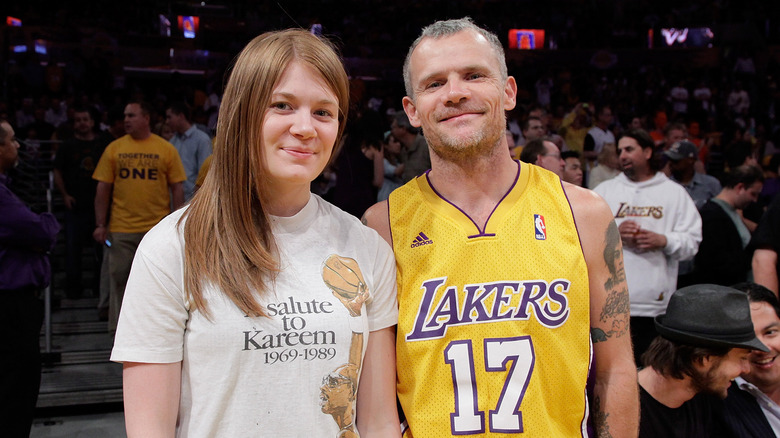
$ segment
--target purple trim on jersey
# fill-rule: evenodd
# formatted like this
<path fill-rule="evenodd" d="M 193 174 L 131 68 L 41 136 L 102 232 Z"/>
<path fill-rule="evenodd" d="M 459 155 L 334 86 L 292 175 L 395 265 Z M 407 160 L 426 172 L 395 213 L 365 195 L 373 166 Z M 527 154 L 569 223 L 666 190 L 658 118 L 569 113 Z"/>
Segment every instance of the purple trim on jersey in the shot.
<path fill-rule="evenodd" d="M 487 351 L 489 342 L 502 342 L 516 340 L 527 339 L 531 347 L 532 358 L 528 376 L 532 376 L 535 365 L 535 352 L 533 348 L 533 342 L 530 335 L 509 338 L 486 338 L 483 343 L 484 349 L 485 367 L 487 372 L 496 371 L 506 371 L 506 363 L 512 359 L 512 364 L 506 376 L 512 376 L 520 356 L 511 356 L 506 358 L 501 367 L 488 367 L 487 362 L 488 353 Z M 511 429 L 498 429 L 493 426 L 493 416 L 498 410 L 490 410 L 490 431 L 496 433 L 524 433 L 522 412 L 520 408 L 530 381 L 529 377 L 525 382 L 517 404 L 514 408 L 519 420 L 519 430 Z M 505 382 L 498 400 L 503 400 L 507 389 L 510 384 L 510 380 L 508 377 Z"/>
<path fill-rule="evenodd" d="M 394 241 L 393 234 L 390 217 L 390 205 L 389 196 L 386 202 L 387 202 L 388 216 L 387 215 L 388 226 L 390 237 L 390 245 L 394 252 Z"/>
<path fill-rule="evenodd" d="M 485 233 L 486 226 L 492 217 L 492 215 L 503 201 L 514 188 L 519 178 L 521 167 L 519 161 L 515 160 L 517 163 L 518 169 L 514 180 L 508 191 L 506 192 L 494 207 L 485 223 L 485 227 L 481 228 L 476 223 L 468 214 L 459 207 L 441 195 L 436 189 L 431 182 L 428 174 L 430 170 L 425 173 L 426 180 L 433 191 L 437 196 L 457 209 L 473 223 L 479 232 L 478 234 L 467 236 L 468 239 L 479 237 L 494 237 L 495 233 L 491 234 Z"/>
<path fill-rule="evenodd" d="M 576 216 L 575 216 L 567 193 L 563 188 L 563 183 L 561 179 L 561 188 L 565 197 L 570 210 L 572 216 L 572 220 L 575 227 L 577 234 L 580 250 L 582 251 L 583 259 L 585 258 L 584 252 L 583 248 Z"/>

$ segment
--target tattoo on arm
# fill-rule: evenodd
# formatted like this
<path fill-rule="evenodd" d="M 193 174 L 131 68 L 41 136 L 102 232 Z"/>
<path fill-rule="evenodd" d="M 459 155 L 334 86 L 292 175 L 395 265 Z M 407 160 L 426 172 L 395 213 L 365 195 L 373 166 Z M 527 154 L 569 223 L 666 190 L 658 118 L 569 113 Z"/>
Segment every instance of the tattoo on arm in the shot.
<path fill-rule="evenodd" d="M 604 285 L 606 293 L 606 301 L 599 317 L 599 321 L 610 324 L 610 329 L 606 331 L 595 327 L 591 329 L 591 336 L 594 343 L 605 341 L 612 337 L 621 337 L 628 332 L 630 313 L 629 295 L 627 290 L 625 274 L 620 247 L 620 235 L 615 222 L 611 221 L 607 229 L 605 239 L 604 259 L 610 274 Z"/>
<path fill-rule="evenodd" d="M 597 435 L 598 438 L 612 438 L 612 434 L 611 434 L 609 429 L 609 425 L 607 421 L 609 414 L 603 411 L 601 405 L 601 401 L 599 396 L 595 396 L 593 402 L 593 420 Z"/>
<path fill-rule="evenodd" d="M 365 216 L 362 216 L 360 220 L 363 225 L 367 226 L 367 220 Z"/>

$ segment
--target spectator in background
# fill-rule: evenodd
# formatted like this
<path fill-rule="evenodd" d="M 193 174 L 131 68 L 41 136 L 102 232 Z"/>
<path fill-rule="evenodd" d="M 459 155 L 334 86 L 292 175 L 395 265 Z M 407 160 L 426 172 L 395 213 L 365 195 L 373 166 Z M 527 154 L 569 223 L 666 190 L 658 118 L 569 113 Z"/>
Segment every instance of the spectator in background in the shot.
<path fill-rule="evenodd" d="M 382 186 L 384 178 L 384 162 L 382 150 L 382 134 L 378 127 L 374 126 L 363 119 L 350 123 L 345 134 L 342 147 L 331 168 L 336 174 L 335 186 L 330 190 L 330 198 L 332 203 L 353 216 L 360 218 L 367 209 L 376 202 L 378 190 Z"/>
<path fill-rule="evenodd" d="M 430 168 L 430 155 L 425 138 L 418 128 L 413 127 L 409 122 L 409 120 L 404 111 L 397 111 L 394 115 L 391 124 L 391 133 L 402 145 L 400 161 L 405 164 L 401 178 L 404 183 L 423 173 Z"/>
<path fill-rule="evenodd" d="M 618 153 L 623 172 L 616 177 L 597 186 L 594 190 L 606 200 L 613 212 L 623 244 L 625 270 L 630 295 L 632 336 L 635 357 L 638 365 L 640 356 L 656 336 L 653 318 L 663 312 L 676 288 L 679 261 L 694 258 L 701 240 L 701 219 L 695 205 L 685 190 L 658 171 L 657 163 L 654 158 L 654 144 L 650 136 L 643 130 L 629 130 L 618 140 Z"/>
<path fill-rule="evenodd" d="M 400 176 L 403 172 L 403 163 L 399 161 L 400 152 L 402 147 L 400 142 L 388 131 L 385 135 L 385 141 L 383 149 L 384 177 L 382 184 L 377 194 L 377 201 L 381 201 L 386 200 L 391 192 L 402 184 Z"/>
<path fill-rule="evenodd" d="M 755 351 L 770 351 L 756 336 L 751 319 L 751 311 L 747 296 L 742 292 L 729 287 L 707 284 L 700 284 L 679 289 L 672 296 L 664 313 L 654 319 L 659 336 L 655 338 L 642 358 L 644 368 L 639 371 L 638 380 L 640 388 L 640 438 L 676 437 L 705 438 L 730 436 L 726 425 L 718 410 L 719 400 L 727 397 L 731 380 L 748 371 L 748 357 Z"/>
<path fill-rule="evenodd" d="M 65 260 L 66 276 L 66 296 L 70 298 L 79 298 L 82 294 L 82 252 L 85 247 L 94 247 L 93 281 L 91 287 L 93 294 L 98 295 L 100 287 L 100 273 L 102 261 L 102 246 L 95 243 L 91 235 L 95 227 L 95 215 L 94 204 L 97 182 L 91 178 L 95 168 L 108 142 L 106 138 L 95 133 L 95 120 L 91 111 L 85 108 L 75 108 L 74 115 L 73 138 L 65 140 L 59 148 L 54 160 L 53 176 L 55 185 L 62 196 L 65 207 L 65 228 L 66 254 Z"/>
<path fill-rule="evenodd" d="M 591 189 L 595 188 L 602 182 L 611 179 L 620 174 L 620 168 L 617 153 L 617 147 L 615 146 L 603 148 L 599 154 L 596 166 L 591 170 L 587 176 L 587 182 L 586 186 Z"/>
<path fill-rule="evenodd" d="M 754 233 L 750 244 L 754 251 L 752 261 L 752 268 L 755 282 L 764 286 L 771 290 L 773 293 L 778 294 L 778 273 L 780 269 L 778 262 L 778 252 L 780 252 L 780 196 L 776 196 L 772 203 L 771 203 Z"/>
<path fill-rule="evenodd" d="M 57 220 L 51 213 L 35 214 L 15 195 L 9 190 L 7 172 L 17 164 L 19 146 L 13 128 L 4 120 L 0 125 L 0 297 L 0 430 L 4 437 L 29 437 L 38 395 L 41 375 L 40 334 L 44 311 L 42 302 L 38 297 L 39 291 L 50 283 L 51 271 L 48 252 L 53 248 L 59 228 Z"/>
<path fill-rule="evenodd" d="M 173 130 L 168 123 L 164 122 L 159 122 L 155 124 L 153 132 L 163 138 L 167 141 L 171 142 L 172 139 L 176 133 Z"/>
<path fill-rule="evenodd" d="M 525 145 L 520 155 L 520 161 L 539 166 L 554 173 L 560 178 L 563 174 L 564 162 L 556 145 L 550 141 L 542 139 L 534 139 Z"/>
<path fill-rule="evenodd" d="M 609 105 L 602 105 L 597 109 L 595 122 L 593 127 L 589 129 L 585 137 L 582 154 L 585 159 L 586 167 L 588 172 L 595 166 L 597 158 L 601 151 L 605 147 L 615 147 L 615 136 L 609 128 L 613 123 L 614 119 L 612 110 Z"/>
<path fill-rule="evenodd" d="M 742 438 L 762 438 L 780 435 L 780 360 L 776 360 L 780 354 L 780 305 L 774 293 L 761 285 L 749 282 L 745 282 L 732 286 L 736 289 L 746 293 L 749 301 L 751 318 L 757 339 L 765 345 L 769 351 L 753 350 L 749 356 L 749 370 L 736 377 L 729 389 L 723 408 L 724 417 L 735 436 Z"/>
<path fill-rule="evenodd" d="M 706 202 L 700 209 L 702 220 L 702 240 L 694 260 L 693 283 L 712 283 L 726 286 L 745 281 L 753 277 L 749 274 L 751 266 L 751 254 L 747 247 L 751 239 L 751 234 L 738 212 L 757 200 L 763 184 L 763 176 L 760 170 L 752 166 L 740 166 L 726 174 L 723 188 L 718 195 Z"/>
<path fill-rule="evenodd" d="M 211 138 L 203 131 L 194 126 L 191 120 L 191 109 L 184 102 L 175 102 L 170 104 L 166 110 L 166 122 L 176 134 L 170 140 L 178 152 L 185 170 L 187 178 L 184 184 L 185 203 L 191 199 L 195 191 L 195 185 L 199 171 L 206 158 L 212 154 L 212 145 Z"/>
<path fill-rule="evenodd" d="M 564 161 L 564 167 L 562 175 L 562 180 L 578 186 L 583 186 L 583 173 L 580 155 L 575 151 L 566 151 L 561 153 L 561 157 Z"/>
<path fill-rule="evenodd" d="M 669 160 L 670 178 L 679 184 L 684 187 L 693 200 L 698 210 L 710 199 L 720 193 L 721 189 L 721 184 L 715 177 L 695 172 L 695 164 L 697 160 L 697 148 L 693 143 L 684 140 L 673 143 L 670 148 L 664 151 L 663 155 Z"/>
<path fill-rule="evenodd" d="M 109 332 L 115 332 L 125 286 L 136 249 L 147 231 L 171 212 L 171 204 L 175 210 L 184 204 L 182 182 L 187 178 L 175 147 L 150 131 L 150 107 L 144 102 L 131 102 L 126 106 L 124 123 L 127 134 L 109 144 L 101 157 L 93 174 L 93 178 L 98 181 L 95 200 L 95 229 L 92 236 L 100 245 L 110 241 L 110 247 L 103 251 L 107 253 L 110 283 L 109 290 Z M 109 205 L 111 209 L 109 222 Z"/>

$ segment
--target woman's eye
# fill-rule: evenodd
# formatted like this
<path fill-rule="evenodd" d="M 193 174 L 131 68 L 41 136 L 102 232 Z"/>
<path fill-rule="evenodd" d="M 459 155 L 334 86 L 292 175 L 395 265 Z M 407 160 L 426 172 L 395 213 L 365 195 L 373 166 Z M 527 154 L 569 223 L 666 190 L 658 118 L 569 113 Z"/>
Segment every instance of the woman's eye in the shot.
<path fill-rule="evenodd" d="M 332 117 L 333 115 L 333 113 L 331 111 L 322 109 L 324 110 L 316 110 L 315 113 L 316 116 L 325 117 Z"/>
<path fill-rule="evenodd" d="M 271 105 L 272 108 L 280 110 L 286 110 L 291 109 L 291 107 L 288 103 L 284 102 L 276 102 Z"/>

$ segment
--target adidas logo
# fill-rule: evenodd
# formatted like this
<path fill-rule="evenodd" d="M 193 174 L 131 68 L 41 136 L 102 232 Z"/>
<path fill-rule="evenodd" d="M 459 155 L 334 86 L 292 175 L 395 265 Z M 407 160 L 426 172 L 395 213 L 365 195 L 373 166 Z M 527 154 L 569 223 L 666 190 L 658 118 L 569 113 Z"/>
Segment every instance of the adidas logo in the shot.
<path fill-rule="evenodd" d="M 427 237 L 424 233 L 420 232 L 414 240 L 412 244 L 411 243 L 411 248 L 419 247 L 424 245 L 433 244 L 433 241 Z"/>

